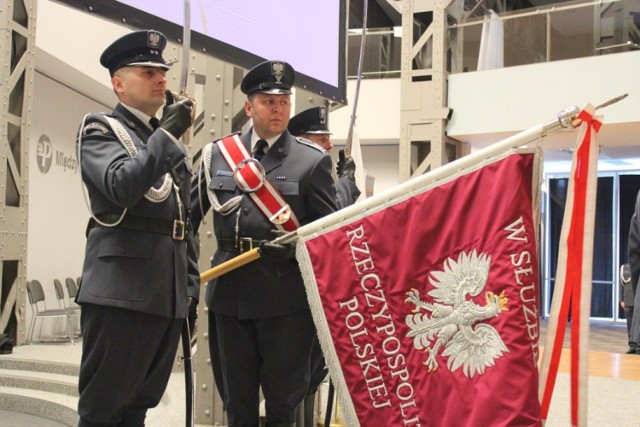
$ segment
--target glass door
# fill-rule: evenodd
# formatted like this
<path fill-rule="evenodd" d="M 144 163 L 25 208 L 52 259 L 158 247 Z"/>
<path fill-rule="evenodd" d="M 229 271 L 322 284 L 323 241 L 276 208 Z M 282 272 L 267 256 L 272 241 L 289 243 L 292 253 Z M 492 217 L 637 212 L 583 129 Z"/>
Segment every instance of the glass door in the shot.
<path fill-rule="evenodd" d="M 602 174 L 598 179 L 598 193 L 596 211 L 592 299 L 592 319 L 623 321 L 626 317 L 620 305 L 619 266 L 627 261 L 627 245 L 630 221 L 635 209 L 636 196 L 640 190 L 640 175 L 637 171 Z M 566 176 L 555 176 L 546 178 L 542 209 L 543 216 L 540 247 L 542 248 L 540 268 L 542 280 L 541 295 L 543 317 L 548 317 L 554 289 L 557 264 L 557 254 L 567 192 L 568 180 Z"/>

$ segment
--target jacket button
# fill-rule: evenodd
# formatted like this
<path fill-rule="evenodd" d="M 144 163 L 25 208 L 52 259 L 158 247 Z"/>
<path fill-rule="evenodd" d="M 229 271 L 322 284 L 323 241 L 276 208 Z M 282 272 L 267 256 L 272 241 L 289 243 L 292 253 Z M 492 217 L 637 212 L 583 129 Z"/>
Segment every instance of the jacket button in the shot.
<path fill-rule="evenodd" d="M 248 208 L 243 208 L 243 211 L 244 215 L 248 215 L 250 211 Z"/>

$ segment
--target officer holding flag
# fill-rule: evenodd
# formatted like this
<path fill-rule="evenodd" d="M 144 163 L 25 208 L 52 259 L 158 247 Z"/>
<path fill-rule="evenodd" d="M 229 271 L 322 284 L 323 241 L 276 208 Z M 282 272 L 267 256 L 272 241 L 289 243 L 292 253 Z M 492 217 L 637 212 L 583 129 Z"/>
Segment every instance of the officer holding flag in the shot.
<path fill-rule="evenodd" d="M 291 109 L 290 97 L 296 74 L 291 65 L 282 61 L 267 61 L 253 67 L 242 80 L 241 90 L 248 96 L 243 109 L 253 125 L 246 133 L 230 135 L 203 147 L 201 168 L 198 173 L 198 188 L 192 189 L 192 221 L 196 232 L 206 212 L 213 208 L 213 230 L 218 243 L 211 266 L 216 266 L 258 246 L 263 257 L 210 281 L 205 295 L 209 314 L 210 348 L 213 370 L 217 385 L 223 385 L 221 392 L 230 426 L 257 426 L 259 422 L 259 389 L 264 393 L 267 427 L 295 427 L 296 409 L 305 397 L 309 384 L 310 354 L 315 332 L 300 270 L 294 256 L 294 246 L 271 243 L 274 238 L 337 210 L 335 189 L 331 172 L 331 158 L 323 149 L 305 139 L 293 137 L 287 130 Z"/>

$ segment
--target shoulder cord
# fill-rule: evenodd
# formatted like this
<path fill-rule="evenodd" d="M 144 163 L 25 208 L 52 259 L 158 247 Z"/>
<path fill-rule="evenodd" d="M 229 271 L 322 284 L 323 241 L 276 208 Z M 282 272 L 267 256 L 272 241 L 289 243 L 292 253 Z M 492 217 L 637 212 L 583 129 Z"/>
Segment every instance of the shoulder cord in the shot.
<path fill-rule="evenodd" d="M 76 152 L 78 160 L 78 166 L 81 178 L 80 181 L 83 197 L 87 208 L 90 214 L 94 221 L 102 226 L 107 227 L 115 227 L 121 223 L 127 211 L 127 208 L 124 209 L 119 219 L 115 222 L 110 224 L 99 220 L 94 214 L 91 208 L 90 203 L 88 199 L 88 191 L 84 182 L 82 178 L 81 144 L 82 142 L 82 134 L 84 131 L 86 118 L 91 114 L 89 113 L 83 117 L 79 131 L 77 137 Z"/>
<path fill-rule="evenodd" d="M 138 151 L 133 142 L 130 135 L 119 121 L 107 116 L 105 117 L 115 132 L 115 134 L 126 150 L 133 159 L 138 153 Z M 145 193 L 145 198 L 151 202 L 158 203 L 165 201 L 168 197 L 174 185 L 173 180 L 170 173 L 166 173 L 162 184 L 159 189 L 152 187 Z"/>
<path fill-rule="evenodd" d="M 91 217 L 100 225 L 106 227 L 115 227 L 121 223 L 128 209 L 124 208 L 120 217 L 115 223 L 106 223 L 98 219 L 94 214 L 91 208 L 86 189 L 82 176 L 81 146 L 82 142 L 82 133 L 84 132 L 86 119 L 91 113 L 87 113 L 83 118 L 78 132 L 77 139 L 76 153 L 78 160 L 78 165 L 81 179 L 80 181 L 84 200 Z M 158 203 L 166 200 L 172 187 L 175 189 L 178 200 L 178 204 L 180 204 L 179 196 L 177 188 L 169 174 L 166 174 L 164 181 L 160 189 L 151 188 L 144 196 L 149 200 Z M 132 158 L 137 154 L 137 150 L 132 142 L 129 134 L 123 129 L 121 124 L 115 120 L 104 115 L 113 128 L 114 123 L 118 131 L 124 131 L 124 140 L 122 135 L 118 132 L 114 132 Z"/>
<path fill-rule="evenodd" d="M 199 183 L 201 179 L 201 174 L 204 174 L 207 187 L 207 194 L 210 202 L 214 210 L 224 216 L 228 215 L 234 211 L 239 205 L 242 199 L 241 195 L 232 198 L 222 205 L 220 204 L 215 192 L 209 188 L 211 180 L 210 169 L 213 143 L 209 143 L 202 149 L 202 159 L 199 166 L 198 175 L 198 190 L 200 205 L 203 221 L 204 222 L 205 213 L 201 201 L 201 189 Z"/>

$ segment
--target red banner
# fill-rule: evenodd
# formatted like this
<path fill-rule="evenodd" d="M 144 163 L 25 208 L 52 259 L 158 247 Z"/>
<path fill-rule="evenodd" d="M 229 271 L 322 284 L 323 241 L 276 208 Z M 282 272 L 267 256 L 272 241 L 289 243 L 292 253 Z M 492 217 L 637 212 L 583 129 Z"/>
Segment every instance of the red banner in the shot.
<path fill-rule="evenodd" d="M 536 154 L 519 152 L 507 156 L 432 188 L 418 189 L 411 195 L 387 204 L 343 225 L 300 239 L 298 257 L 301 263 L 312 309 L 332 378 L 339 392 L 342 412 L 348 424 L 370 427 L 407 426 L 540 426 L 537 370 L 539 323 L 538 299 L 537 218 L 535 212 L 539 175 Z"/>

